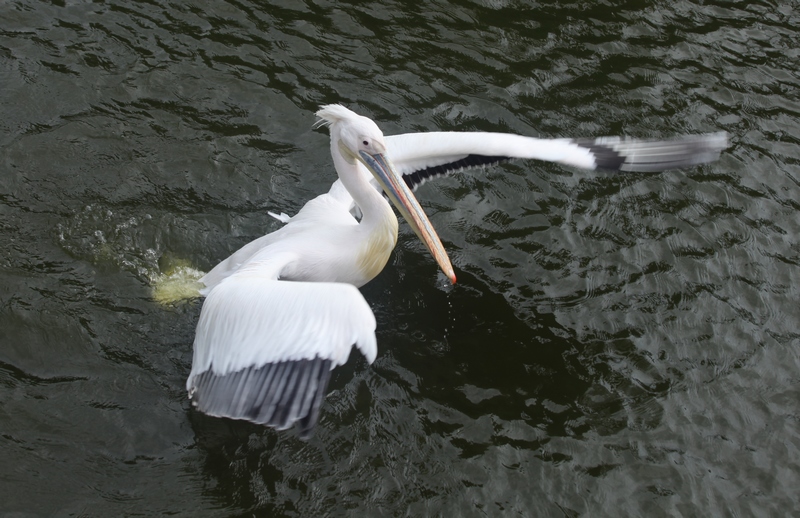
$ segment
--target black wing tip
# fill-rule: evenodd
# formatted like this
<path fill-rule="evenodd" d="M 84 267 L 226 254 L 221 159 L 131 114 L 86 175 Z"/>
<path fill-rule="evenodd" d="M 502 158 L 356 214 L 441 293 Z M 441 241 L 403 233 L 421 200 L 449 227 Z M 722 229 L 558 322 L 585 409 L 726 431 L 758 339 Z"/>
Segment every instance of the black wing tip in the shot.
<path fill-rule="evenodd" d="M 588 149 L 594 158 L 595 162 L 596 169 L 616 170 L 620 170 L 625 163 L 626 157 L 618 152 L 611 146 L 603 142 L 603 139 L 590 139 L 573 139 L 572 142 L 580 147 Z"/>
<path fill-rule="evenodd" d="M 220 376 L 209 369 L 194 378 L 189 394 L 192 404 L 197 410 L 212 416 L 246 421 L 282 430 L 288 429 L 297 423 L 299 439 L 310 440 L 318 421 L 320 409 L 330 377 L 332 360 L 316 357 L 312 359 L 304 359 L 272 363 L 257 367 L 253 366 Z"/>
<path fill-rule="evenodd" d="M 572 139 L 573 144 L 589 150 L 595 159 L 596 168 L 615 171 L 646 172 L 661 172 L 666 170 L 688 168 L 718 160 L 721 152 L 728 147 L 728 134 L 724 132 L 685 136 L 671 140 L 646 140 L 612 137 L 604 137 L 593 139 Z"/>

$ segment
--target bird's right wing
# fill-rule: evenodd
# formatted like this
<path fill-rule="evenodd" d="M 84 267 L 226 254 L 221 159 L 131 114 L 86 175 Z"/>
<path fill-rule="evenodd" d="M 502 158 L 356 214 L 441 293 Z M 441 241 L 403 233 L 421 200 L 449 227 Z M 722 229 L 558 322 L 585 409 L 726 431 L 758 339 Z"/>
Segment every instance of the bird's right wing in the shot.
<path fill-rule="evenodd" d="M 390 158 L 409 186 L 416 188 L 428 179 L 467 169 L 483 167 L 514 159 L 536 159 L 589 170 L 602 169 L 635 172 L 654 172 L 689 167 L 717 160 L 721 151 L 727 147 L 727 133 L 720 133 L 686 136 L 677 139 L 657 141 L 615 137 L 576 139 L 541 139 L 511 134 L 480 132 L 432 132 L 400 134 L 386 137 Z"/>
<path fill-rule="evenodd" d="M 192 369 L 187 382 L 187 389 L 195 407 L 210 415 L 245 420 L 285 430 L 298 421 L 300 438 L 309 438 L 319 416 L 319 410 L 332 369 L 346 362 L 354 344 L 372 363 L 377 353 L 374 315 L 358 289 L 351 285 L 336 283 L 280 281 L 272 275 L 260 276 L 248 269 L 230 276 L 211 289 L 204 302 L 197 328 Z"/>

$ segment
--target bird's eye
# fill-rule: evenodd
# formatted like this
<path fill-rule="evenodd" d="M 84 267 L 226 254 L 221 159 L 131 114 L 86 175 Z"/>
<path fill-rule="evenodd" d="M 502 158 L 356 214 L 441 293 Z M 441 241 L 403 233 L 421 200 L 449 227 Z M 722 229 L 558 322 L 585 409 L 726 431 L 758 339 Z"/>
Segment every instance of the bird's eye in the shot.
<path fill-rule="evenodd" d="M 370 146 L 369 145 L 369 141 L 367 140 L 363 140 L 362 144 L 366 147 Z"/>

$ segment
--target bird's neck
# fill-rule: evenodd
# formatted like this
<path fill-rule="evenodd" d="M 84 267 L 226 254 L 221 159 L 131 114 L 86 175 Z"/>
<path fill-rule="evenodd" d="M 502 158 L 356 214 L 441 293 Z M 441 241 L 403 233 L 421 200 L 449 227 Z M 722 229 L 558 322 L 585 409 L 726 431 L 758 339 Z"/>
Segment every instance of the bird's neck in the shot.
<path fill-rule="evenodd" d="M 393 221 L 394 232 L 396 236 L 397 221 L 390 204 L 370 183 L 368 177 L 360 167 L 358 162 L 351 163 L 345 160 L 338 148 L 338 143 L 332 143 L 332 154 L 334 158 L 334 164 L 340 180 L 362 212 L 361 224 L 365 230 L 371 231 L 376 228 L 383 227 L 389 222 Z"/>
<path fill-rule="evenodd" d="M 336 168 L 342 183 L 361 210 L 362 216 L 357 232 L 364 233 L 357 254 L 357 261 L 363 277 L 363 282 L 367 282 L 379 274 L 386 264 L 396 244 L 398 235 L 398 221 L 390 204 L 370 183 L 365 173 L 359 169 L 358 163 L 349 164 L 341 155 L 336 148 L 333 153 Z"/>

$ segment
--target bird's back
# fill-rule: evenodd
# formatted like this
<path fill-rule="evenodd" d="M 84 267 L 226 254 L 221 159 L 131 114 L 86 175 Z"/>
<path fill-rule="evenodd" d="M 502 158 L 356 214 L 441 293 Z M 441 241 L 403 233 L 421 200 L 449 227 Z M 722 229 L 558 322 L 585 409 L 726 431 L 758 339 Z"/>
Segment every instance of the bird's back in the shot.
<path fill-rule="evenodd" d="M 203 295 L 207 295 L 211 289 L 223 280 L 253 262 L 268 261 L 271 255 L 282 254 L 289 250 L 302 262 L 289 268 L 286 274 L 280 277 L 290 280 L 329 281 L 348 282 L 344 280 L 333 279 L 331 270 L 336 264 L 326 265 L 326 261 L 340 262 L 351 252 L 350 248 L 341 246 L 341 242 L 353 242 L 358 223 L 349 212 L 349 205 L 328 194 L 323 194 L 307 202 L 301 210 L 282 227 L 245 245 L 216 266 L 200 280 L 206 286 L 202 291 Z M 312 274 L 314 264 L 322 266 L 324 271 L 318 271 Z"/>

